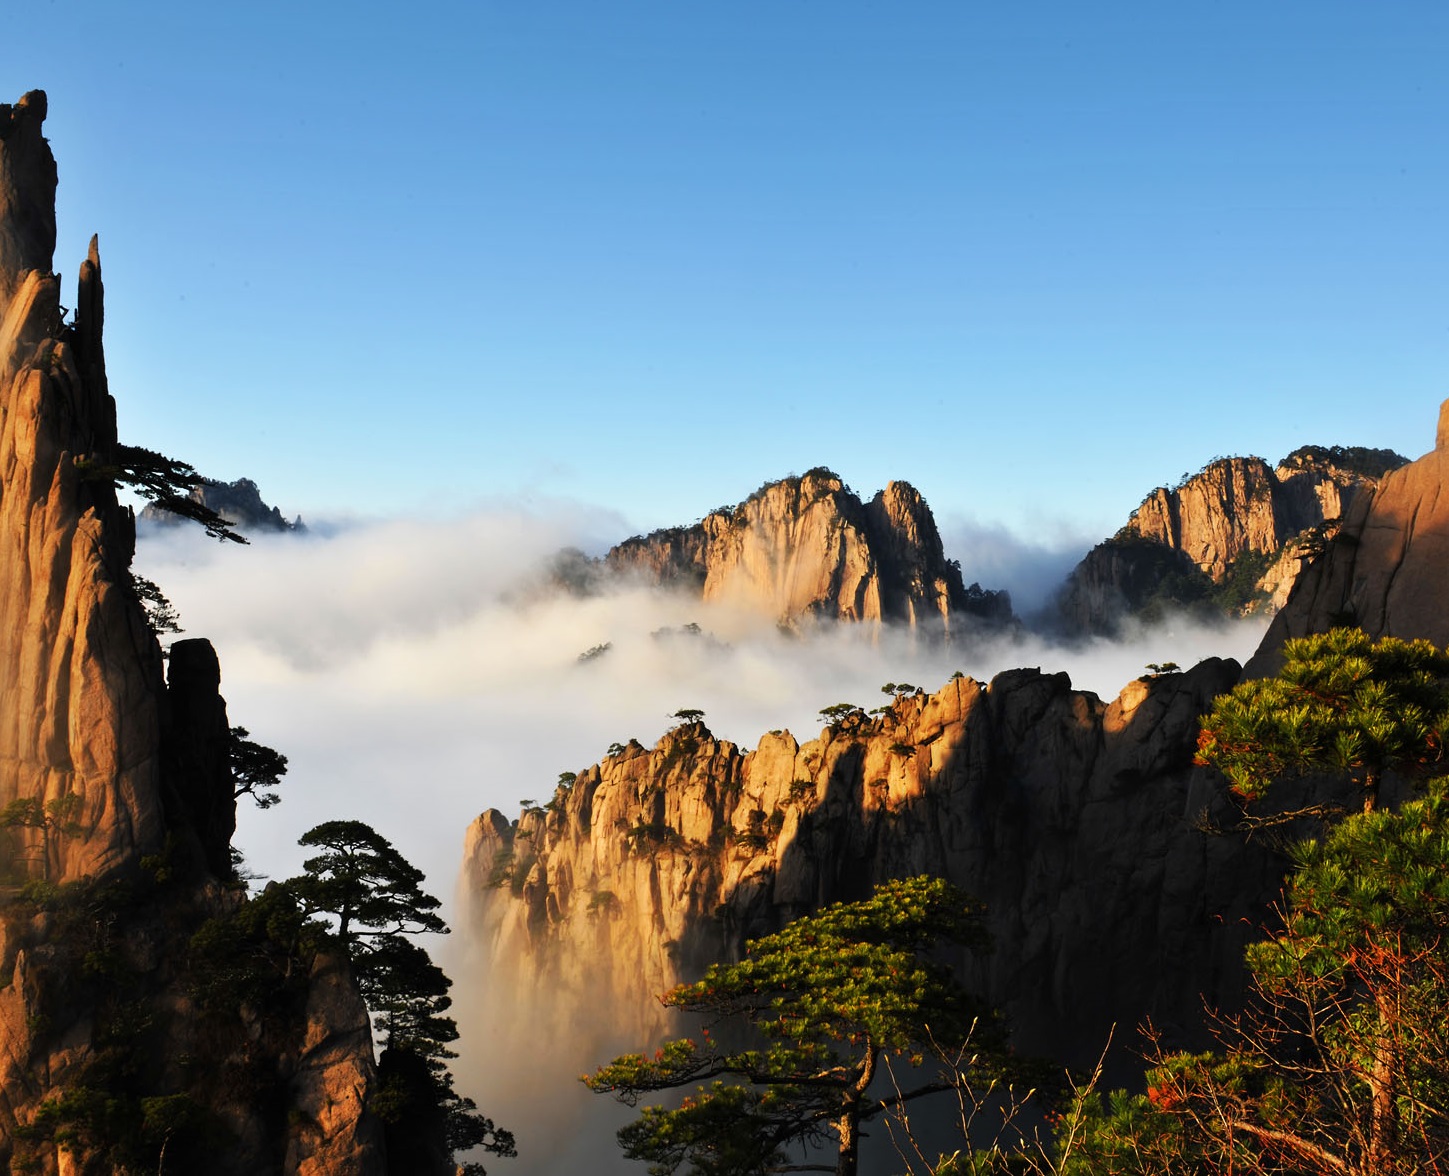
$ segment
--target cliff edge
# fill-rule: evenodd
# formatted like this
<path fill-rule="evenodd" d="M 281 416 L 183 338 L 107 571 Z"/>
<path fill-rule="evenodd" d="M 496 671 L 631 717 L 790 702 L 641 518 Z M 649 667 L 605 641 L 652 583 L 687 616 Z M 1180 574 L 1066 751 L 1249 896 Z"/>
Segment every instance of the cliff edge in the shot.
<path fill-rule="evenodd" d="M 1019 1048 L 1080 1065 L 1094 1061 L 1113 1024 L 1135 1026 L 1146 1015 L 1185 1041 L 1199 1035 L 1202 999 L 1232 1005 L 1238 992 L 1243 945 L 1277 887 L 1280 864 L 1261 848 L 1198 833 L 1191 818 L 1214 803 L 1215 790 L 1192 762 L 1200 714 L 1238 678 L 1237 663 L 1213 659 L 1191 670 L 1133 682 L 1111 703 L 1072 688 L 1066 675 L 1016 669 L 983 684 L 960 676 L 935 693 L 901 694 L 878 718 L 856 711 L 802 744 L 785 731 L 766 735 L 752 752 L 716 738 L 700 724 L 680 725 L 650 750 L 631 742 L 513 822 L 490 810 L 471 825 L 465 856 L 465 882 L 493 970 L 504 1008 L 524 1008 L 530 993 L 548 992 L 551 1015 L 583 1068 L 600 1022 L 635 1047 L 664 1028 L 666 1014 L 654 997 L 718 959 L 738 959 L 746 942 L 830 901 L 860 898 L 882 879 L 928 873 L 947 878 L 985 903 L 994 946 L 988 955 L 961 961 L 967 982 L 1011 1016 Z"/>
<path fill-rule="evenodd" d="M 0 901 L 0 1158 L 14 1170 L 88 1176 L 156 1162 L 157 1149 L 167 1149 L 167 1164 L 220 1173 L 381 1173 L 380 1143 L 364 1104 L 374 1074 L 368 1017 L 345 966 L 320 956 L 309 973 L 277 981 L 268 1002 L 217 986 L 234 956 L 197 936 L 242 931 L 247 902 L 231 879 L 229 844 L 235 817 L 219 666 L 209 643 L 191 640 L 173 646 L 169 682 L 130 575 L 135 520 L 116 498 L 117 417 L 104 374 L 102 269 L 95 239 L 80 270 L 74 319 L 67 322 L 54 272 L 56 165 L 42 130 L 47 97 L 34 90 L 12 106 L 0 105 Z"/>
<path fill-rule="evenodd" d="M 1417 460 L 1385 475 L 1372 494 L 1356 499 L 1337 532 L 1303 573 L 1244 672 L 1251 677 L 1276 673 L 1284 641 L 1345 625 L 1360 627 L 1372 637 L 1425 638 L 1440 646 L 1449 645 L 1449 462 L 1449 400 L 1440 409 L 1435 448 Z"/>

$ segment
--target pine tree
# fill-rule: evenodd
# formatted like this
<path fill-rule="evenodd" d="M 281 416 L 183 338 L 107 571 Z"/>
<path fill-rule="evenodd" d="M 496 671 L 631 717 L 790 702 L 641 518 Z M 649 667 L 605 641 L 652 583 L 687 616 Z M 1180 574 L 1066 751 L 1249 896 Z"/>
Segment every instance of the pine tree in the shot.
<path fill-rule="evenodd" d="M 884 883 L 868 901 L 830 906 L 750 943 L 746 960 L 712 966 L 697 983 L 679 985 L 662 998 L 665 1004 L 712 1020 L 700 1038 L 671 1039 L 654 1056 L 623 1055 L 584 1080 L 593 1090 L 611 1092 L 632 1107 L 646 1094 L 708 1082 L 676 1107 L 650 1106 L 618 1135 L 627 1157 L 650 1161 L 652 1173 L 669 1174 L 688 1162 L 691 1173 L 725 1176 L 800 1169 L 787 1156 L 790 1145 L 835 1144 L 838 1176 L 856 1176 L 861 1124 L 919 1097 L 956 1088 L 965 1080 L 1002 1080 L 1025 1074 L 1025 1068 L 1008 1054 L 1001 1025 L 927 952 L 942 941 L 981 947 L 985 941 L 977 907 L 942 879 L 920 878 Z M 957 1066 L 928 1067 L 913 1086 L 884 1093 L 873 1085 L 888 1055 L 901 1055 L 919 1067 L 934 1044 L 954 1049 L 969 1040 L 974 1057 L 964 1076 Z M 725 1045 L 715 1030 L 742 1021 L 754 1031 L 747 1045 Z"/>

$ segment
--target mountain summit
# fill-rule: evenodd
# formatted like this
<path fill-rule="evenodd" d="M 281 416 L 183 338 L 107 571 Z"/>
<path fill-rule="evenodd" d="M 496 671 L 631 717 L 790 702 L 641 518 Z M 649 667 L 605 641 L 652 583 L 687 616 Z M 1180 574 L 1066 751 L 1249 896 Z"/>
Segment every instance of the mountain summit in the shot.
<path fill-rule="evenodd" d="M 707 601 L 731 601 L 756 606 L 789 625 L 806 618 L 855 622 L 893 622 L 952 635 L 972 624 L 1001 625 L 1012 619 L 1008 595 L 963 584 L 959 564 L 946 558 L 932 513 L 921 495 L 906 482 L 893 482 L 865 503 L 832 471 L 821 468 L 765 485 L 736 506 L 717 508 L 693 526 L 664 529 L 626 540 L 608 552 L 603 564 L 614 572 L 694 592 Z"/>

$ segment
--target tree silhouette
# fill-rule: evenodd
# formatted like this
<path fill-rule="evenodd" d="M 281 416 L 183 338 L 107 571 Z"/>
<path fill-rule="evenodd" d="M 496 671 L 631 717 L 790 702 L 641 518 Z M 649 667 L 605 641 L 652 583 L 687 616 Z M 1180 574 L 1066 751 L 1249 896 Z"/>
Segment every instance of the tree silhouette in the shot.
<path fill-rule="evenodd" d="M 668 1174 L 687 1161 L 694 1172 L 725 1176 L 802 1169 L 787 1156 L 789 1146 L 834 1143 L 839 1176 L 855 1176 L 861 1124 L 921 1096 L 957 1088 L 965 1081 L 1008 1077 L 1022 1069 L 1007 1053 L 1002 1028 L 959 984 L 948 969 L 925 954 L 943 940 L 970 945 L 985 943 L 977 907 L 942 879 L 921 878 L 884 883 L 868 901 L 830 906 L 750 943 L 746 960 L 712 966 L 699 982 L 677 986 L 663 997 L 664 1004 L 720 1022 L 745 1022 L 759 1039 L 738 1047 L 727 1046 L 707 1028 L 700 1039 L 669 1040 L 654 1056 L 624 1055 L 585 1079 L 592 1090 L 612 1092 L 631 1107 L 649 1093 L 711 1081 L 676 1107 L 650 1106 L 618 1135 L 626 1156 L 652 1162 L 651 1172 Z M 871 1088 L 887 1055 L 903 1055 L 919 1066 L 932 1043 L 952 1048 L 970 1040 L 975 1058 L 965 1074 L 951 1065 L 919 1071 L 916 1085 L 884 1094 Z"/>

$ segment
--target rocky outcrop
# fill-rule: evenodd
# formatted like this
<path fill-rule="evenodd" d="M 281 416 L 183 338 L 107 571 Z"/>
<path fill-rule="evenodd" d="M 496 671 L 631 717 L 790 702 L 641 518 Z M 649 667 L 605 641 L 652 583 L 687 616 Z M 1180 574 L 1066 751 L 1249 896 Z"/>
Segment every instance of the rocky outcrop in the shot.
<path fill-rule="evenodd" d="M 1286 600 L 1304 553 L 1321 541 L 1323 529 L 1339 520 L 1355 501 L 1370 493 L 1383 475 L 1406 461 L 1388 450 L 1307 446 L 1293 452 L 1274 468 L 1257 457 L 1217 459 L 1173 489 L 1161 487 L 1149 494 L 1118 535 L 1093 549 L 1071 574 L 1054 610 L 1065 628 L 1074 633 L 1112 633 L 1129 615 L 1152 620 L 1168 607 L 1194 611 L 1206 616 L 1274 610 Z"/>
<path fill-rule="evenodd" d="M 1449 644 L 1449 483 L 1449 404 L 1447 400 L 1441 410 L 1435 450 L 1413 462 L 1386 474 L 1373 493 L 1356 499 L 1335 534 L 1320 544 L 1245 672 L 1251 675 L 1271 674 L 1276 670 L 1283 641 L 1345 625 L 1357 626 L 1373 637 L 1426 638 L 1441 646 Z"/>
<path fill-rule="evenodd" d="M 306 528 L 300 517 L 289 522 L 277 507 L 268 505 L 262 500 L 257 484 L 250 479 L 242 478 L 232 482 L 207 481 L 193 488 L 189 496 L 192 501 L 215 513 L 237 530 L 244 533 L 268 533 L 305 532 Z M 163 527 L 183 525 L 185 521 L 181 516 L 150 503 L 142 511 L 138 520 L 141 524 Z"/>
<path fill-rule="evenodd" d="M 696 724 L 677 727 L 650 750 L 631 742 L 513 823 L 491 810 L 469 828 L 464 877 L 499 992 L 509 1010 L 526 1005 L 526 993 L 548 992 L 552 1016 L 570 1042 L 591 1041 L 584 1026 L 600 1020 L 638 1046 L 664 1024 L 655 995 L 716 959 L 738 958 L 744 942 L 828 901 L 860 897 L 883 878 L 929 873 L 947 877 L 986 903 L 994 950 L 960 962 L 967 980 L 1014 1018 L 1020 1048 L 1077 1063 L 1093 1061 L 1112 1025 L 1135 1026 L 1145 1014 L 1187 1041 L 1199 1023 L 1202 999 L 1230 1002 L 1237 990 L 1242 947 L 1276 887 L 1279 866 L 1265 851 L 1196 832 L 1190 820 L 1217 795 L 1191 764 L 1200 713 L 1239 675 L 1236 663 L 1212 660 L 1191 670 L 1133 682 L 1112 703 L 1072 689 L 1066 675 L 1018 669 L 984 684 L 960 676 L 934 694 L 900 695 L 879 718 L 856 712 L 802 745 L 785 731 L 767 735 L 748 753 Z M 581 1051 L 574 1072 L 594 1060 Z"/>
<path fill-rule="evenodd" d="M 167 1146 L 167 1171 L 377 1173 L 383 1170 L 376 1125 L 361 1109 L 374 1072 L 366 1012 L 344 965 L 297 973 L 281 954 L 264 1002 L 256 991 L 233 989 L 239 952 L 255 947 L 252 968 L 275 947 L 247 918 L 248 904 L 230 879 L 229 838 L 235 819 L 217 657 L 206 642 L 174 646 L 169 682 L 130 575 L 135 525 L 110 481 L 117 447 L 115 408 L 105 380 L 101 269 L 95 240 L 80 273 L 74 322 L 64 322 L 58 277 L 53 273 L 55 164 L 41 130 L 46 96 L 36 91 L 0 111 L 0 928 L 0 1159 L 16 1170 L 86 1176 L 155 1163 L 156 1148 Z M 201 1138 L 223 1141 L 204 1157 L 196 1149 Z"/>
<path fill-rule="evenodd" d="M 673 528 L 630 539 L 612 549 L 603 561 L 609 571 L 697 593 L 705 600 L 736 602 L 759 609 L 786 623 L 808 618 L 857 622 L 896 622 L 949 633 L 970 623 L 1004 624 L 1012 617 L 1007 594 L 963 585 L 959 566 L 946 559 L 931 512 L 917 491 L 904 482 L 893 482 L 865 504 L 831 471 L 819 469 L 764 486 L 737 506 L 718 509 L 693 526 Z M 572 581 L 578 579 L 577 568 L 570 564 Z"/>

